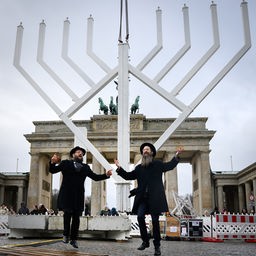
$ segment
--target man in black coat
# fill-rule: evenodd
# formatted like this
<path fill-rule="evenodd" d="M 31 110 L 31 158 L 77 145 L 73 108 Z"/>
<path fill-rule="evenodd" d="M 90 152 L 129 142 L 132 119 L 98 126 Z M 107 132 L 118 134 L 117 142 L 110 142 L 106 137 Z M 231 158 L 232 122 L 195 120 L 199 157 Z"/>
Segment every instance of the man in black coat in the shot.
<path fill-rule="evenodd" d="M 86 153 L 85 149 L 77 146 L 70 151 L 70 157 L 72 157 L 72 160 L 65 160 L 61 161 L 59 153 L 55 153 L 51 159 L 50 165 L 49 172 L 53 174 L 55 173 L 62 172 L 63 177 L 58 197 L 57 206 L 59 210 L 64 211 L 64 221 L 63 242 L 68 243 L 70 237 L 70 243 L 74 248 L 78 248 L 77 240 L 79 227 L 80 223 L 80 217 L 84 209 L 84 183 L 87 176 L 95 181 L 105 180 L 109 178 L 112 174 L 111 170 L 107 171 L 106 174 L 96 174 L 90 169 L 89 165 L 83 163 L 83 157 Z"/>
<path fill-rule="evenodd" d="M 145 214 L 151 214 L 153 229 L 153 241 L 155 249 L 155 255 L 161 255 L 160 244 L 161 237 L 160 234 L 159 219 L 159 215 L 163 212 L 169 211 L 165 193 L 164 186 L 162 179 L 162 173 L 174 169 L 177 165 L 179 161 L 179 156 L 180 151 L 177 152 L 170 162 L 164 162 L 157 160 L 153 160 L 156 154 L 156 150 L 154 146 L 150 143 L 145 143 L 141 145 L 140 150 L 142 157 L 141 164 L 137 165 L 134 170 L 130 172 L 126 172 L 119 164 L 118 160 L 115 160 L 115 163 L 118 168 L 117 171 L 118 175 L 119 175 L 126 180 L 137 180 L 138 186 L 136 190 L 131 193 L 136 195 L 135 196 L 132 212 L 137 215 L 140 231 L 142 243 L 138 248 L 138 250 L 143 250 L 149 246 L 149 238 L 147 232 L 145 220 Z"/>

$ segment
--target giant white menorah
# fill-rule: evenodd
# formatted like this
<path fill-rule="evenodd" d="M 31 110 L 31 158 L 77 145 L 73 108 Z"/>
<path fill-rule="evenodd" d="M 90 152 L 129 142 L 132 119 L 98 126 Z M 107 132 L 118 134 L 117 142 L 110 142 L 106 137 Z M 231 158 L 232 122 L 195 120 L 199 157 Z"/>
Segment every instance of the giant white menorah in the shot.
<path fill-rule="evenodd" d="M 40 24 L 37 57 L 37 61 L 45 70 L 61 87 L 72 99 L 74 102 L 69 108 L 63 111 L 55 104 L 44 90 L 20 64 L 23 33 L 23 27 L 21 23 L 17 28 L 17 33 L 14 60 L 14 65 L 24 77 L 41 96 L 74 134 L 85 148 L 99 161 L 104 168 L 108 169 L 112 169 L 111 164 L 107 161 L 87 138 L 85 134 L 72 122 L 71 117 L 100 91 L 115 78 L 118 77 L 118 103 L 118 134 L 117 143 L 118 158 L 121 164 L 125 169 L 129 170 L 130 152 L 130 132 L 129 95 L 128 76 L 131 74 L 142 82 L 179 110 L 180 114 L 170 126 L 158 139 L 154 145 L 158 150 L 179 126 L 217 85 L 222 79 L 236 64 L 249 49 L 251 45 L 248 11 L 247 2 L 242 1 L 241 6 L 244 35 L 244 42 L 241 48 L 237 52 L 210 82 L 188 106 L 175 97 L 182 90 L 219 48 L 220 44 L 216 4 L 212 3 L 210 7 L 211 11 L 213 31 L 213 44 L 209 49 L 200 59 L 174 88 L 170 91 L 166 90 L 158 84 L 191 47 L 188 8 L 189 7 L 183 6 L 184 31 L 185 43 L 180 49 L 158 73 L 153 79 L 143 73 L 143 69 L 150 63 L 162 48 L 162 25 L 161 11 L 158 7 L 156 11 L 157 29 L 157 44 L 144 58 L 136 67 L 128 63 L 128 42 L 123 43 L 119 39 L 118 50 L 118 62 L 116 68 L 111 68 L 96 55 L 93 51 L 92 43 L 93 25 L 93 17 L 88 17 L 87 38 L 87 53 L 102 69 L 106 73 L 97 84 L 69 57 L 68 53 L 69 31 L 70 23 L 68 19 L 64 21 L 63 39 L 62 48 L 62 57 L 82 78 L 91 87 L 82 97 L 78 97 L 72 90 L 46 63 L 43 56 L 44 48 L 45 31 L 46 25 L 44 21 Z M 116 191 L 117 207 L 120 210 L 130 210 L 130 203 L 128 199 L 129 187 L 129 183 L 124 182 L 115 177 L 117 184 L 117 193 Z"/>

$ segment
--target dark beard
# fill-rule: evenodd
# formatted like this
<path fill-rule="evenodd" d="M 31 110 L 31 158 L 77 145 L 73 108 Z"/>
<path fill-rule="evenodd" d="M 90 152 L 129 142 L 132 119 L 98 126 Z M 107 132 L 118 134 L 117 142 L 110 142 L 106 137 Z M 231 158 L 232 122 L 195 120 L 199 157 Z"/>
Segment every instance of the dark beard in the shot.
<path fill-rule="evenodd" d="M 142 157 L 141 166 L 146 167 L 151 163 L 152 163 L 153 159 L 153 156 L 151 155 L 143 155 Z"/>
<path fill-rule="evenodd" d="M 81 159 L 75 157 L 73 160 L 76 162 L 81 163 L 83 162 L 83 158 Z"/>

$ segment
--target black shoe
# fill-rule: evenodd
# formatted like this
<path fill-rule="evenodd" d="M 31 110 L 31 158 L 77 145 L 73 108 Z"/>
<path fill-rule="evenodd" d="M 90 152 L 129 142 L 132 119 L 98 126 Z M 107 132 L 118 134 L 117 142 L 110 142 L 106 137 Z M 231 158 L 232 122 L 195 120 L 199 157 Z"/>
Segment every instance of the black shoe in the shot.
<path fill-rule="evenodd" d="M 149 247 L 149 242 L 144 242 L 136 249 L 140 250 L 144 250 L 144 249 Z"/>
<path fill-rule="evenodd" d="M 63 243 L 68 243 L 69 241 L 68 237 L 67 236 L 63 236 L 63 241 L 62 239 Z"/>
<path fill-rule="evenodd" d="M 78 244 L 76 240 L 71 240 L 70 243 L 74 248 L 78 248 Z"/>
<path fill-rule="evenodd" d="M 161 253 L 160 247 L 155 247 L 155 251 L 154 256 L 158 256 L 162 254 Z"/>

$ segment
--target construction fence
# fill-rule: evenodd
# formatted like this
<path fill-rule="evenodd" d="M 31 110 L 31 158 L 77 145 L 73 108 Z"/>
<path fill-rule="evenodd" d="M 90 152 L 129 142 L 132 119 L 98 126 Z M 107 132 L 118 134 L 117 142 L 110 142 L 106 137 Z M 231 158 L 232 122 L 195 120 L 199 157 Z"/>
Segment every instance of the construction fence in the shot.
<path fill-rule="evenodd" d="M 187 217 L 165 216 L 161 216 L 159 220 L 160 224 L 161 234 L 162 238 L 171 239 L 201 239 L 207 241 L 220 241 L 231 239 L 242 239 L 246 241 L 250 240 L 252 241 L 256 241 L 256 215 L 242 215 L 220 214 L 216 214 L 218 215 L 211 216 Z M 132 223 L 131 230 L 131 236 L 140 236 L 139 229 L 137 222 L 137 216 L 133 215 L 128 216 L 130 217 Z M 151 220 L 150 216 L 146 216 L 146 221 L 149 233 L 151 233 Z"/>

